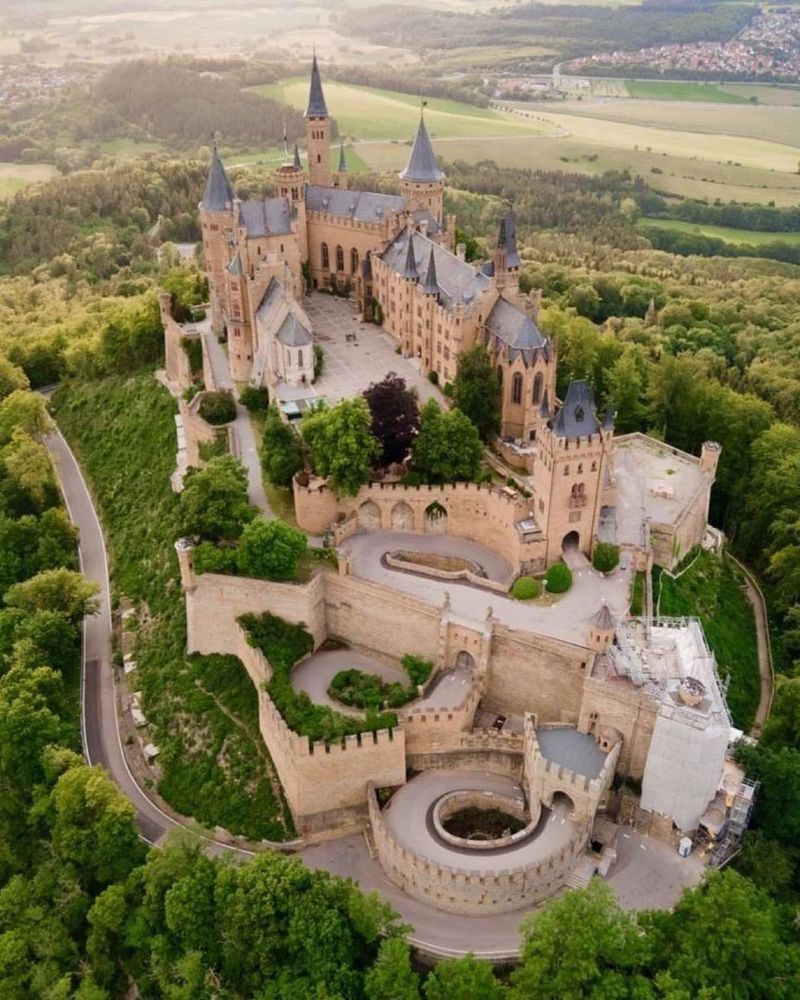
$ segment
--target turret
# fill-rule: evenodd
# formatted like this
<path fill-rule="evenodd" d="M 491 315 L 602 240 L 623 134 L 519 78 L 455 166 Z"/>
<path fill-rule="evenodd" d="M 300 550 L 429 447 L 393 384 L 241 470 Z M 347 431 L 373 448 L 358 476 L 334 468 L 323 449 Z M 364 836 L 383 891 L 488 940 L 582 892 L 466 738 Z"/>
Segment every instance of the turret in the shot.
<path fill-rule="evenodd" d="M 225 269 L 229 260 L 228 235 L 233 229 L 233 221 L 235 193 L 225 171 L 223 164 L 215 145 L 202 200 L 199 207 L 206 272 L 209 283 L 212 329 L 217 336 L 224 333 L 226 324 L 225 309 L 226 296 L 225 289 Z"/>
<path fill-rule="evenodd" d="M 308 105 L 304 116 L 305 120 L 308 155 L 310 184 L 330 187 L 333 183 L 330 159 L 331 123 L 324 96 L 316 55 L 314 55 L 312 65 L 309 98 Z"/>
<path fill-rule="evenodd" d="M 419 125 L 406 166 L 400 174 L 401 184 L 401 194 L 408 200 L 410 209 L 428 211 L 435 219 L 439 225 L 443 225 L 443 197 L 445 176 L 438 166 L 423 114 L 421 114 Z"/>
<path fill-rule="evenodd" d="M 335 187 L 347 189 L 348 185 L 348 169 L 343 141 L 340 141 L 339 159 L 336 173 L 335 173 L 333 182 Z"/>
<path fill-rule="evenodd" d="M 603 602 L 596 614 L 592 617 L 588 639 L 588 647 L 598 653 L 604 653 L 611 645 L 613 641 L 615 628 L 614 618 L 607 604 Z"/>
<path fill-rule="evenodd" d="M 707 441 L 702 444 L 700 460 L 700 467 L 702 471 L 710 473 L 715 477 L 721 452 L 721 447 L 719 443 L 712 441 Z"/>

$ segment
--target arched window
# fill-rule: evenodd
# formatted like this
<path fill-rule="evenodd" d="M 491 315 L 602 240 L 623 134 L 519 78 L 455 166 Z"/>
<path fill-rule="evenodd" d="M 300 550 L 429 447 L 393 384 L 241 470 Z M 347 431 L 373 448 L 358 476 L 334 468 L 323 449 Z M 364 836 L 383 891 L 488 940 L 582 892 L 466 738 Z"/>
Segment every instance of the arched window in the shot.
<path fill-rule="evenodd" d="M 337 246 L 336 251 L 336 266 L 337 272 L 344 272 L 344 254 L 343 250 L 341 246 Z"/>
<path fill-rule="evenodd" d="M 299 351 L 298 349 L 298 365 L 299 367 L 303 367 L 303 352 L 301 348 Z"/>
<path fill-rule="evenodd" d="M 327 243 L 322 243 L 321 250 L 321 261 L 323 270 L 329 270 L 329 252 Z"/>
<path fill-rule="evenodd" d="M 532 394 L 532 404 L 538 404 L 541 402 L 541 398 L 543 382 L 543 377 L 541 373 L 537 373 L 534 379 Z"/>
<path fill-rule="evenodd" d="M 583 466 L 582 463 L 579 463 L 578 465 L 577 472 L 578 474 L 582 474 L 583 470 Z"/>
<path fill-rule="evenodd" d="M 517 404 L 521 403 L 522 399 L 523 382 L 522 375 L 518 372 L 513 375 L 512 384 L 512 403 Z"/>
<path fill-rule="evenodd" d="M 596 461 L 593 461 L 591 465 L 591 471 L 595 472 L 596 470 L 597 472 L 597 465 Z"/>
<path fill-rule="evenodd" d="M 563 474 L 566 476 L 569 475 L 570 469 L 569 470 L 569 465 L 565 465 Z"/>
<path fill-rule="evenodd" d="M 350 269 L 352 274 L 355 274 L 357 272 L 359 263 L 359 256 L 358 252 L 356 248 L 352 248 L 350 254 Z"/>

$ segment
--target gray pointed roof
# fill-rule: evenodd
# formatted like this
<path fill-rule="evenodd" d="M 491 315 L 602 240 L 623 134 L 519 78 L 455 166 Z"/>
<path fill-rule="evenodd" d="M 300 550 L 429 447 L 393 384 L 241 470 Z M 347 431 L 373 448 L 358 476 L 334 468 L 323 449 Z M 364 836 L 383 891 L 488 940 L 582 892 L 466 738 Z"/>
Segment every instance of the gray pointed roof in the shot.
<path fill-rule="evenodd" d="M 281 325 L 276 334 L 278 341 L 285 346 L 292 347 L 302 347 L 310 345 L 313 341 L 313 337 L 311 333 L 300 321 L 293 313 L 290 313 Z"/>
<path fill-rule="evenodd" d="M 418 281 L 419 275 L 415 257 L 413 235 L 409 234 L 407 249 L 403 273 L 403 277 L 407 279 L 411 279 Z"/>
<path fill-rule="evenodd" d="M 432 247 L 431 249 L 428 266 L 423 286 L 423 290 L 425 294 L 434 294 L 438 295 L 439 289 L 436 273 L 435 255 Z"/>
<path fill-rule="evenodd" d="M 316 56 L 314 55 L 312 63 L 309 99 L 305 117 L 328 117 L 328 112 L 323 92 L 320 74 Z"/>
<path fill-rule="evenodd" d="M 413 145 L 406 166 L 399 176 L 405 180 L 420 182 L 438 182 L 444 178 L 444 173 L 439 169 L 429 135 L 425 124 L 424 117 L 421 117 Z"/>
<path fill-rule="evenodd" d="M 230 263 L 228 267 L 229 272 L 231 275 L 238 276 L 242 274 L 243 270 L 240 256 L 238 251 L 237 251 Z"/>
<path fill-rule="evenodd" d="M 554 434 L 559 437 L 574 438 L 587 437 L 598 432 L 600 428 L 596 415 L 593 392 L 589 384 L 584 380 L 577 380 L 570 383 L 563 405 L 552 422 L 552 429 Z"/>
<path fill-rule="evenodd" d="M 545 420 L 549 420 L 551 416 L 548 394 L 548 390 L 545 389 L 540 406 L 540 416 Z"/>
<path fill-rule="evenodd" d="M 227 176 L 216 146 L 213 150 L 212 159 L 201 204 L 202 208 L 208 211 L 223 211 L 231 205 L 235 197 L 234 190 Z"/>
<path fill-rule="evenodd" d="M 299 148 L 297 144 L 295 144 L 294 149 L 294 155 L 293 164 L 296 169 L 302 169 L 302 165 L 300 155 Z"/>
<path fill-rule="evenodd" d="M 490 286 L 489 280 L 468 263 L 459 259 L 456 255 L 419 232 L 414 232 L 410 235 L 414 245 L 415 261 L 428 261 L 431 251 L 435 256 L 435 264 L 439 295 L 439 304 L 448 309 L 469 305 L 479 299 Z M 396 274 L 403 277 L 408 259 L 409 232 L 403 229 L 378 257 Z"/>
<path fill-rule="evenodd" d="M 603 631 L 610 631 L 614 629 L 614 618 L 607 604 L 604 602 L 594 616 L 593 621 L 596 628 Z"/>
<path fill-rule="evenodd" d="M 544 348 L 547 341 L 536 325 L 526 312 L 502 297 L 497 300 L 486 319 L 486 329 L 490 336 L 497 338 L 506 346 L 509 360 L 514 360 L 521 351 L 525 363 L 530 363 L 533 359 L 535 352 Z"/>
<path fill-rule="evenodd" d="M 347 165 L 344 146 L 341 140 L 340 145 L 338 168 L 338 172 L 341 173 L 347 172 Z"/>
<path fill-rule="evenodd" d="M 501 222 L 499 240 L 499 244 L 505 247 L 507 264 L 508 268 L 518 268 L 520 264 L 516 239 L 516 234 L 515 217 L 512 209 L 510 210 Z"/>
<path fill-rule="evenodd" d="M 306 207 L 308 211 L 319 212 L 342 218 L 376 225 L 388 217 L 399 214 L 405 209 L 406 200 L 400 196 L 349 190 L 342 188 L 306 185 Z"/>

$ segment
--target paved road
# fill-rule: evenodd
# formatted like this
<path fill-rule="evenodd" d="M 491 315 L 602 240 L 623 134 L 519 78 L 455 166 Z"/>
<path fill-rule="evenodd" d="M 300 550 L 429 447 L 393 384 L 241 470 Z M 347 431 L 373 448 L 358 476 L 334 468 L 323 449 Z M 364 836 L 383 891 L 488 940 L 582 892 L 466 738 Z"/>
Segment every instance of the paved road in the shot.
<path fill-rule="evenodd" d="M 757 636 L 757 650 L 760 679 L 760 698 L 750 735 L 759 736 L 764 721 L 768 718 L 771 709 L 774 686 L 774 672 L 771 654 L 767 616 L 763 597 L 753 581 L 750 571 L 738 560 L 728 553 L 733 562 L 742 570 L 745 582 L 745 592 L 753 610 Z"/>
<path fill-rule="evenodd" d="M 352 569 L 353 575 L 392 587 L 428 603 L 441 606 L 445 590 L 451 597 L 451 614 L 470 623 L 483 622 L 490 606 L 495 618 L 509 626 L 539 633 L 581 645 L 585 644 L 591 619 L 604 600 L 616 615 L 624 615 L 628 606 L 631 582 L 631 571 L 621 569 L 605 577 L 595 571 L 584 557 L 577 553 L 567 554 L 573 569 L 572 589 L 551 606 L 532 605 L 461 583 L 447 582 L 394 570 L 380 562 L 384 554 L 403 547 L 423 551 L 458 555 L 481 562 L 494 579 L 498 555 L 482 545 L 451 535 L 371 532 L 352 536 L 344 545 L 353 555 Z"/>
<path fill-rule="evenodd" d="M 237 397 L 236 407 L 237 413 L 233 426 L 235 442 L 234 451 L 245 467 L 248 477 L 248 491 L 250 503 L 260 509 L 266 517 L 271 518 L 273 514 L 266 497 L 263 484 L 261 462 L 252 425 L 248 411 L 238 400 L 238 393 L 232 379 L 227 355 L 210 328 L 210 323 L 202 326 L 198 323 L 197 327 L 204 336 L 215 383 L 218 389 L 231 389 Z"/>
<path fill-rule="evenodd" d="M 111 625 L 109 579 L 104 538 L 89 492 L 77 462 L 62 435 L 56 431 L 46 436 L 45 443 L 54 462 L 70 517 L 79 530 L 79 550 L 81 569 L 86 577 L 100 586 L 98 614 L 84 619 L 84 663 L 82 693 L 82 735 L 85 756 L 89 763 L 104 766 L 136 809 L 138 828 L 144 839 L 153 844 L 158 843 L 167 831 L 178 824 L 146 797 L 135 782 L 125 760 L 119 734 L 114 683 L 111 664 Z"/>

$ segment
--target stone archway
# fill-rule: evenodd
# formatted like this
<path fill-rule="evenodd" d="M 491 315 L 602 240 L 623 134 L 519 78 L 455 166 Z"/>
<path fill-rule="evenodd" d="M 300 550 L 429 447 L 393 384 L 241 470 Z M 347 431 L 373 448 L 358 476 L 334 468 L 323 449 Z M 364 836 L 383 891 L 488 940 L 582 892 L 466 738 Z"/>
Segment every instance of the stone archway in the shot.
<path fill-rule="evenodd" d="M 359 528 L 370 531 L 376 531 L 381 529 L 381 517 L 380 510 L 377 504 L 369 499 L 360 505 L 357 512 L 357 521 Z"/>
<path fill-rule="evenodd" d="M 571 551 L 578 550 L 580 546 L 580 535 L 578 531 L 574 530 L 567 533 L 562 540 L 562 551 Z"/>
<path fill-rule="evenodd" d="M 575 802 L 568 794 L 560 790 L 555 790 L 552 795 L 549 804 L 549 808 L 554 811 L 565 811 L 567 816 L 571 816 L 575 814 Z"/>
<path fill-rule="evenodd" d="M 473 655 L 469 652 L 465 650 L 461 650 L 457 655 L 455 659 L 455 668 L 469 670 L 470 672 L 474 672 L 476 664 Z"/>
<path fill-rule="evenodd" d="M 433 501 L 425 510 L 425 518 L 424 529 L 426 533 L 434 533 L 443 534 L 447 533 L 447 525 L 448 513 L 445 507 L 437 501 Z"/>
<path fill-rule="evenodd" d="M 391 508 L 390 519 L 391 530 L 396 531 L 414 531 L 414 512 L 411 506 L 404 501 L 399 501 Z"/>

